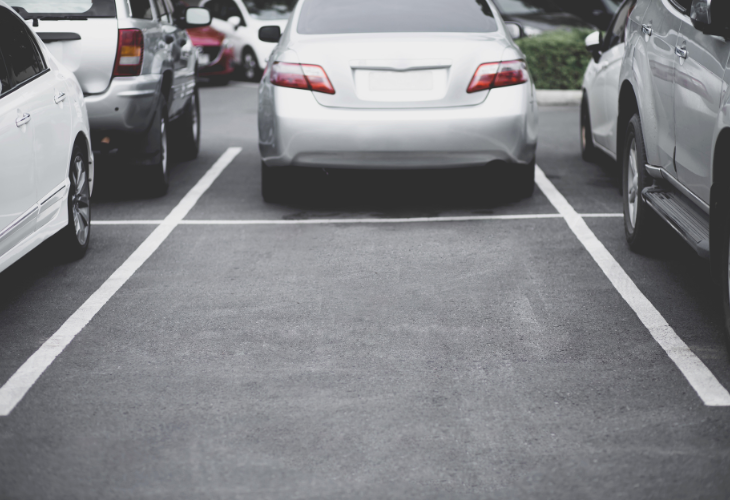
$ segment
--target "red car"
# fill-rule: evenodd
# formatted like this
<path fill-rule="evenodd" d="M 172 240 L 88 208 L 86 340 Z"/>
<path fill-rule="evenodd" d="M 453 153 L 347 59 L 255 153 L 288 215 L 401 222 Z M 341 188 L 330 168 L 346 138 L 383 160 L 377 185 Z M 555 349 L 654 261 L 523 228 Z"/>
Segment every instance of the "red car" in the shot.
<path fill-rule="evenodd" d="M 198 76 L 205 78 L 212 82 L 224 85 L 230 81 L 233 75 L 234 69 L 233 63 L 234 57 L 233 47 L 225 36 L 225 35 L 209 26 L 186 30 L 189 36 L 198 53 Z"/>

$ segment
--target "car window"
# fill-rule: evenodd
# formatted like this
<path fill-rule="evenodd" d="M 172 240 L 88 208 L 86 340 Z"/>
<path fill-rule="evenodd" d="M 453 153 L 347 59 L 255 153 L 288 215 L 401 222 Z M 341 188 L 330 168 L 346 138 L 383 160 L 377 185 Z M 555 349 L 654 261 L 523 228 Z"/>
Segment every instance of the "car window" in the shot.
<path fill-rule="evenodd" d="M 323 34 L 417 32 L 443 32 L 480 33 L 497 31 L 497 23 L 486 0 L 397 0 L 305 0 L 301 10 L 297 31 L 301 34 Z"/>
<path fill-rule="evenodd" d="M 684 13 L 689 13 L 691 9 L 692 1 L 693 0 L 671 0 L 670 4 L 671 3 L 679 10 Z M 717 2 L 720 3 L 722 2 Z"/>
<path fill-rule="evenodd" d="M 555 13 L 561 10 L 555 3 L 550 0 L 493 0 L 499 12 L 505 15 L 510 15 L 515 16 L 536 14 Z"/>
<path fill-rule="evenodd" d="M 153 17 L 151 8 L 149 0 L 129 0 L 129 4 L 131 8 L 131 17 L 139 19 L 146 19 L 150 20 L 154 18 Z"/>
<path fill-rule="evenodd" d="M 14 87 L 20 85 L 45 70 L 45 64 L 40 53 L 39 49 L 25 24 L 14 15 L 4 9 L 0 9 L 0 47 L 2 47 L 6 67 Z"/>
<path fill-rule="evenodd" d="M 9 74 L 5 64 L 4 58 L 0 49 L 0 97 L 11 89 Z"/>
<path fill-rule="evenodd" d="M 95 18 L 116 17 L 116 6 L 114 0 L 73 0 L 69 1 L 47 0 L 10 0 L 8 3 L 20 14 L 25 18 L 29 18 L 33 16 L 76 15 L 91 18 Z"/>
<path fill-rule="evenodd" d="M 163 0 L 154 0 L 157 13 L 158 13 L 158 17 L 162 20 L 168 22 L 170 21 L 166 7 Z"/>
<path fill-rule="evenodd" d="M 277 20 L 288 19 L 297 0 L 280 0 L 277 2 L 272 2 L 269 0 L 244 0 L 243 2 L 250 16 L 255 19 L 264 20 Z"/>
<path fill-rule="evenodd" d="M 625 42 L 625 32 L 629 17 L 636 4 L 636 0 L 632 0 L 625 3 L 620 9 L 614 18 L 607 32 L 606 39 L 606 50 Z"/>
<path fill-rule="evenodd" d="M 222 20 L 226 20 L 234 16 L 240 17 L 243 22 L 243 17 L 240 10 L 232 0 L 212 0 L 204 5 L 205 8 L 211 12 L 211 16 Z"/>

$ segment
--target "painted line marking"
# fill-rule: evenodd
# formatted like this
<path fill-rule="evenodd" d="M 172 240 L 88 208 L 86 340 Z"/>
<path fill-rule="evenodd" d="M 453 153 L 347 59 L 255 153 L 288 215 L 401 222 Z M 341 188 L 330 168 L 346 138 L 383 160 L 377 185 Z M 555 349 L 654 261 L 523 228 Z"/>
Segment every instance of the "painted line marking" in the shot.
<path fill-rule="evenodd" d="M 386 218 L 382 219 L 372 218 L 338 219 L 268 220 L 183 220 L 178 223 L 181 225 L 320 225 L 353 224 L 391 224 L 414 223 L 457 222 L 504 220 L 560 219 L 564 217 L 560 214 L 518 214 L 514 215 L 474 216 L 397 218 Z M 162 224 L 162 220 L 94 220 L 91 224 L 112 226 L 121 225 L 151 225 Z M 607 213 L 603 214 L 583 214 L 579 217 L 590 218 L 622 218 L 623 214 Z"/>
<path fill-rule="evenodd" d="M 47 368 L 74 338 L 115 294 L 154 253 L 190 211 L 201 197 L 236 156 L 241 152 L 242 148 L 229 148 L 211 167 L 170 213 L 134 252 L 68 320 L 22 365 L 0 389 L 0 416 L 8 416 Z"/>
<path fill-rule="evenodd" d="M 711 372 L 680 338 L 660 313 L 639 289 L 591 230 L 583 219 L 545 175 L 541 169 L 536 167 L 536 182 L 538 186 L 555 208 L 564 218 L 567 224 L 623 298 L 632 309 L 653 337 L 679 369 L 702 400 L 708 406 L 730 406 L 730 394 L 720 383 Z"/>

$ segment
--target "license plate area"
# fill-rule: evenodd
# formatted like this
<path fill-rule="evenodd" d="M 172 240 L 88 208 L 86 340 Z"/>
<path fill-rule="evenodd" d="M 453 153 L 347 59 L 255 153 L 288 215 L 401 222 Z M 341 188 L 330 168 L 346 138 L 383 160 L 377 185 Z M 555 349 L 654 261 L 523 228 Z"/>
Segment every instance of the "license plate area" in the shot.
<path fill-rule="evenodd" d="M 443 99 L 446 94 L 448 77 L 448 69 L 430 69 L 401 71 L 358 69 L 354 71 L 356 91 L 359 98 L 365 101 L 394 102 L 407 102 L 430 101 Z"/>

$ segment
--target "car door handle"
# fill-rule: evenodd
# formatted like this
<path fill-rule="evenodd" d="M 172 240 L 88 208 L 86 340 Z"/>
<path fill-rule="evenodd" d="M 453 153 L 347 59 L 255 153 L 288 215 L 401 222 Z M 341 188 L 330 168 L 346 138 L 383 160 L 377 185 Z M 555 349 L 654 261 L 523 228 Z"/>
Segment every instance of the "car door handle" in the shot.
<path fill-rule="evenodd" d="M 652 26 L 647 24 L 643 24 L 642 27 L 642 31 L 645 35 L 650 36 L 652 36 L 653 32 Z"/>
<path fill-rule="evenodd" d="M 57 92 L 54 97 L 54 101 L 57 105 L 58 104 L 65 100 L 66 96 L 67 95 L 63 92 Z"/>
<path fill-rule="evenodd" d="M 675 54 L 680 57 L 680 58 L 685 59 L 688 57 L 688 51 L 685 49 L 681 48 L 677 46 L 676 48 L 675 46 Z"/>
<path fill-rule="evenodd" d="M 26 124 L 30 122 L 32 116 L 28 113 L 23 113 L 22 115 L 17 118 L 15 123 L 17 127 L 21 127 Z"/>

